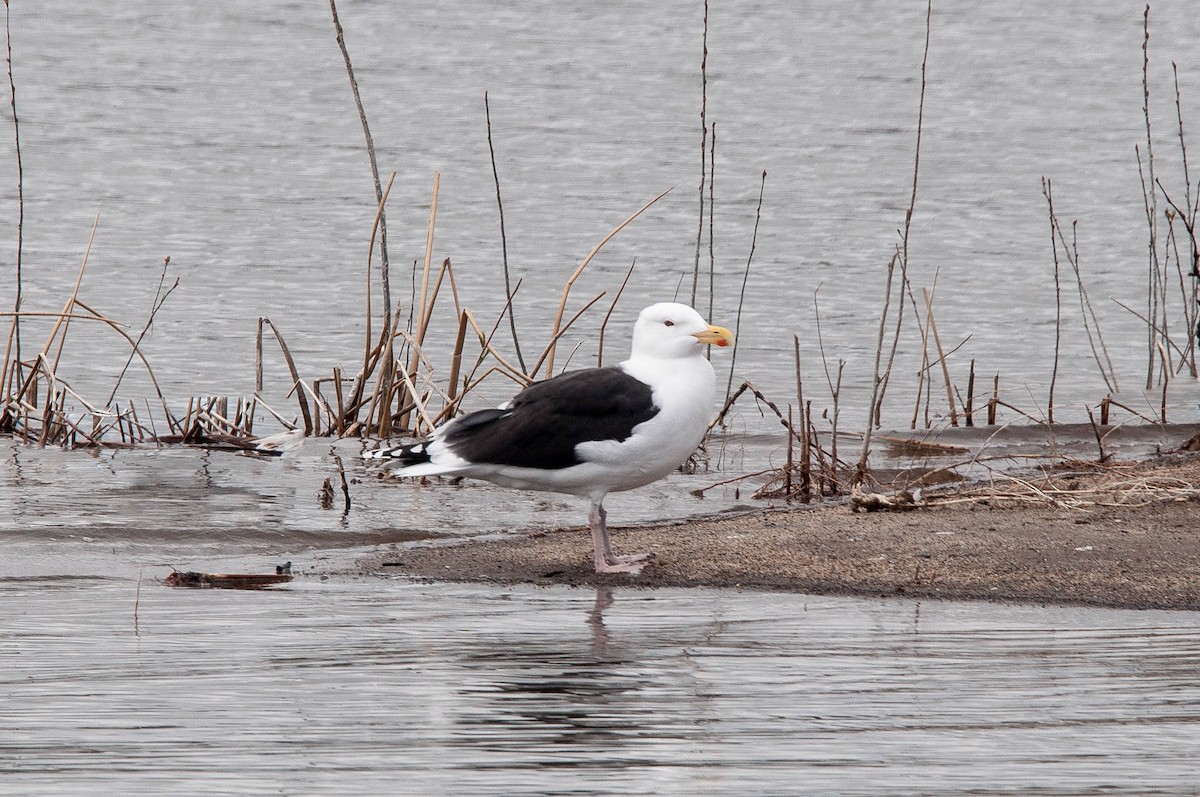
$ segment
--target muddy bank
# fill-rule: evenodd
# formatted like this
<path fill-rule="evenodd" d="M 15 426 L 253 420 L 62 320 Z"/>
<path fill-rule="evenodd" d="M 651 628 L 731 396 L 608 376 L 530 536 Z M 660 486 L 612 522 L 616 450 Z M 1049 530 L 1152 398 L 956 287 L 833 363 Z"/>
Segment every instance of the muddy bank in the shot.
<path fill-rule="evenodd" d="M 829 594 L 925 597 L 1200 610 L 1200 457 L 1181 455 L 1141 463 L 1064 469 L 1047 478 L 1008 481 L 921 497 L 919 508 L 909 511 L 852 512 L 847 505 L 764 511 L 727 518 L 613 530 L 614 547 L 620 552 L 653 552 L 655 559 L 639 576 L 597 576 L 591 570 L 591 538 L 585 528 L 565 529 L 499 541 L 430 548 L 397 548 L 374 553 L 358 562 L 358 571 L 432 579 L 585 585 L 603 582 L 650 587 L 707 586 Z"/>

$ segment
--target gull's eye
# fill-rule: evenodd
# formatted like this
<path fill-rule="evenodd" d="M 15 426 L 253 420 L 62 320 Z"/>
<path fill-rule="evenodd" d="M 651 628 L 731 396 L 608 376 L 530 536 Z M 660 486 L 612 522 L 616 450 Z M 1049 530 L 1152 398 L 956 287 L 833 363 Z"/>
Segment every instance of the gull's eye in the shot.
<path fill-rule="evenodd" d="M 670 327 L 672 327 L 676 324 L 671 320 L 666 320 L 663 322 L 665 326 Z"/>

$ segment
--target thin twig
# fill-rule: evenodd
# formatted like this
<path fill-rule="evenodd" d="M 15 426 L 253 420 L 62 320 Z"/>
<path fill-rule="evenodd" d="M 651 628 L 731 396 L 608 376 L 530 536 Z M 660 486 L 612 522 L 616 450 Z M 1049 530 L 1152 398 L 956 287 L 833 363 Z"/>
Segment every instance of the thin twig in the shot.
<path fill-rule="evenodd" d="M 706 161 L 708 128 L 707 123 L 707 65 L 708 49 L 707 45 L 709 2 L 704 0 L 701 72 L 701 102 L 700 117 L 702 132 L 700 151 L 701 178 L 699 185 L 699 209 L 694 268 L 690 304 L 694 307 L 696 302 L 699 282 L 701 245 L 702 241 L 705 204 L 705 185 L 707 177 Z"/>
<path fill-rule="evenodd" d="M 903 316 L 903 303 L 897 317 L 896 336 L 886 370 L 881 374 L 882 350 L 893 280 L 893 273 L 898 259 L 901 273 L 901 286 L 908 284 L 908 254 L 911 225 L 917 197 L 928 61 L 932 22 L 932 0 L 928 0 L 927 7 L 920 87 L 910 200 L 905 215 L 901 246 L 888 264 L 883 311 L 881 315 L 873 377 L 871 402 L 860 456 L 853 479 L 855 484 L 859 484 L 865 477 L 868 465 L 872 431 L 881 412 L 882 398 L 889 380 Z"/>
<path fill-rule="evenodd" d="M 19 124 L 19 118 L 16 105 L 11 38 L 9 0 L 4 0 L 5 8 L 5 24 L 7 59 L 7 73 L 10 86 L 10 106 L 12 110 L 17 176 L 18 213 L 15 270 L 15 290 L 12 321 L 10 327 L 5 349 L 4 361 L 0 367 L 0 386 L 8 385 L 8 370 L 11 357 L 19 376 L 21 356 L 20 317 L 23 294 L 23 275 L 22 271 L 23 255 L 24 202 L 23 187 L 23 165 Z"/>
<path fill-rule="evenodd" d="M 156 314 L 169 296 L 180 285 L 180 279 L 177 277 L 172 285 L 164 293 L 163 286 L 165 281 L 166 273 L 170 260 L 169 256 L 164 258 L 163 269 L 147 320 L 140 334 L 134 343 L 134 350 L 130 352 L 126 362 L 122 368 L 106 402 L 105 406 L 111 405 L 126 373 L 136 354 L 136 350 L 152 326 Z"/>
<path fill-rule="evenodd" d="M 760 191 L 758 199 L 750 249 L 744 271 L 735 322 L 734 343 L 733 349 L 731 354 L 726 394 L 727 400 L 731 392 L 733 376 L 741 330 L 740 326 L 751 264 L 755 251 L 765 188 L 766 170 L 762 171 L 760 185 Z"/>
<path fill-rule="evenodd" d="M 511 287 L 504 216 L 500 185 L 493 143 L 488 95 L 486 91 L 484 95 L 487 139 L 496 192 L 500 231 L 503 273 L 506 293 L 510 328 L 517 360 L 522 370 L 526 368 L 519 342 L 519 338 L 515 322 L 515 314 L 511 310 L 513 291 Z"/>
<path fill-rule="evenodd" d="M 535 366 L 528 373 L 532 375 L 540 369 L 541 363 L 545 362 L 547 379 L 553 372 L 555 345 L 561 334 L 562 319 L 565 312 L 565 307 L 571 288 L 586 267 L 607 242 L 628 225 L 670 192 L 670 187 L 645 204 L 600 240 L 587 255 L 565 283 L 552 330 L 551 341 Z"/>
<path fill-rule="evenodd" d="M 602 367 L 603 363 L 603 355 L 605 332 L 608 322 L 633 272 L 636 265 L 636 257 L 632 263 L 616 293 L 608 309 L 600 326 L 598 334 L 597 357 L 597 367 Z"/>
<path fill-rule="evenodd" d="M 381 284 L 384 305 L 391 309 L 386 219 L 383 209 L 384 197 L 372 137 L 349 54 L 344 38 L 344 33 L 339 19 L 335 0 L 329 0 L 330 8 L 338 45 L 341 50 L 366 143 L 374 185 L 378 210 L 380 238 L 381 272 Z"/>

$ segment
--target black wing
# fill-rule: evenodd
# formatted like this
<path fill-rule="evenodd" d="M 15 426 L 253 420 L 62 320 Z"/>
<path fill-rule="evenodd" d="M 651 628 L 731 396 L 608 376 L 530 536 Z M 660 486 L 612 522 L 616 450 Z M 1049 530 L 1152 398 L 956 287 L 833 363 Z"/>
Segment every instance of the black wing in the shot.
<path fill-rule="evenodd" d="M 508 408 L 483 410 L 458 418 L 443 439 L 454 454 L 472 462 L 547 469 L 558 469 L 581 463 L 574 450 L 580 442 L 627 439 L 637 425 L 655 416 L 659 410 L 653 405 L 651 387 L 615 367 L 573 371 L 530 385 L 515 397 Z"/>

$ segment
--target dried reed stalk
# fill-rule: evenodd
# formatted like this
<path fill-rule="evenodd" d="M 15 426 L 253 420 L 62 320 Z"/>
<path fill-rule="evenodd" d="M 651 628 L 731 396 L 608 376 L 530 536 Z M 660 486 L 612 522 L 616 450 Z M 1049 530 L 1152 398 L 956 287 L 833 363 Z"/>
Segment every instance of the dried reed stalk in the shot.
<path fill-rule="evenodd" d="M 151 382 L 169 425 L 174 427 L 175 421 L 171 413 L 153 370 L 137 343 L 122 327 L 122 325 L 108 318 L 81 299 L 76 298 L 74 304 L 91 314 L 94 319 L 107 325 L 125 339 L 130 345 L 132 350 L 142 363 Z"/>
<path fill-rule="evenodd" d="M 596 363 L 597 367 L 603 367 L 603 355 L 605 335 L 607 325 L 616 306 L 621 297 L 636 266 L 636 257 L 632 263 L 614 296 L 614 297 L 599 327 L 597 349 L 597 359 Z"/>
<path fill-rule="evenodd" d="M 10 362 L 15 362 L 14 372 L 19 376 L 21 359 L 20 316 L 23 297 L 23 242 L 24 220 L 23 164 L 19 120 L 17 109 L 12 53 L 9 2 L 5 0 L 5 25 L 8 81 L 10 86 L 10 105 L 12 114 L 17 174 L 17 195 L 18 201 L 17 234 L 15 261 L 15 287 L 12 320 L 7 338 L 3 362 L 0 366 L 0 386 L 7 386 L 10 380 L 9 369 Z M 6 391 L 6 400 L 11 394 Z"/>
<path fill-rule="evenodd" d="M 449 268 L 449 259 L 445 260 L 431 292 L 429 282 L 431 268 L 440 181 L 440 173 L 435 171 L 432 191 L 419 298 L 419 302 L 416 309 L 417 317 L 415 332 L 411 340 L 418 347 L 422 346 L 432 318 L 432 310 L 437 297 L 445 270 Z M 415 351 L 410 349 L 407 371 L 402 381 L 406 384 L 414 382 L 417 366 L 417 357 Z M 387 436 L 390 432 L 390 401 L 386 401 L 383 406 L 385 417 L 381 416 L 380 430 L 381 436 Z M 399 415 L 399 425 L 402 430 L 408 429 L 409 413 L 402 409 Z M 399 392 L 400 403 L 404 404 L 404 392 Z M 390 385 L 384 396 L 390 396 Z M 417 401 L 417 396 L 411 396 L 413 402 Z"/>
<path fill-rule="evenodd" d="M 368 245 L 368 254 L 366 274 L 365 297 L 366 306 L 365 321 L 364 366 L 371 357 L 372 338 L 371 321 L 372 317 L 371 272 L 375 243 L 378 238 L 385 205 L 397 174 L 393 170 L 377 204 Z M 381 344 L 391 332 L 392 324 L 392 308 L 390 304 L 390 287 L 383 292 L 383 306 L 385 316 L 380 340 Z"/>
<path fill-rule="evenodd" d="M 496 193 L 501 241 L 502 262 L 506 299 L 506 306 L 509 306 L 508 317 L 516 358 L 523 372 L 526 368 L 521 348 L 515 320 L 515 314 L 511 310 L 511 304 L 514 291 L 511 286 L 506 234 L 500 182 L 493 143 L 489 101 L 487 91 L 484 96 L 487 139 L 490 158 Z"/>
<path fill-rule="evenodd" d="M 901 300 L 891 347 L 886 368 L 880 373 L 880 354 L 882 349 L 894 269 L 898 262 L 900 270 L 900 289 L 902 293 L 909 281 L 909 248 L 911 225 L 918 193 L 925 96 L 927 85 L 927 71 L 932 25 L 932 0 L 927 0 L 927 5 L 918 107 L 910 198 L 905 214 L 900 243 L 888 265 L 884 306 L 881 314 L 880 331 L 874 370 L 871 405 L 859 463 L 856 469 L 855 479 L 860 480 L 866 473 L 872 427 L 881 425 L 882 407 L 898 348 L 904 314 L 903 298 Z"/>
<path fill-rule="evenodd" d="M 975 360 L 973 357 L 970 363 L 967 394 L 965 404 L 964 418 L 965 426 L 970 427 L 974 426 L 973 414 L 975 385 Z"/>
<path fill-rule="evenodd" d="M 1200 242 L 1197 237 L 1196 225 L 1197 215 L 1200 211 L 1200 183 L 1198 183 L 1196 197 L 1193 203 L 1189 161 L 1185 136 L 1177 65 L 1173 60 L 1172 65 L 1173 71 L 1177 128 L 1181 157 L 1184 188 L 1183 207 L 1176 203 L 1159 178 L 1155 183 L 1172 210 L 1167 211 L 1170 245 L 1175 248 L 1177 269 L 1188 343 L 1186 355 L 1182 359 L 1177 374 L 1186 366 L 1192 378 L 1197 376 L 1196 335 L 1192 333 L 1200 324 L 1200 289 L 1197 284 L 1200 280 Z M 1175 233 L 1175 222 L 1177 218 L 1183 226 L 1190 244 L 1189 267 L 1186 277 L 1192 280 L 1191 291 L 1185 284 L 1185 276 L 1182 265 L 1183 261 L 1178 252 L 1178 239 Z"/>
<path fill-rule="evenodd" d="M 457 389 L 461 366 L 463 349 L 465 344 L 465 337 L 468 324 L 468 317 L 466 311 L 460 311 L 458 327 L 451 359 L 451 364 L 447 387 L 447 409 L 457 405 Z M 511 297 L 511 292 L 507 295 Z M 452 409 L 451 418 L 453 413 Z"/>
<path fill-rule="evenodd" d="M 838 358 L 836 382 L 831 375 L 823 341 L 823 335 L 820 317 L 818 294 L 821 286 L 819 285 L 813 292 L 814 314 L 819 349 L 823 368 L 830 391 L 833 407 L 831 422 L 831 460 L 837 462 L 837 441 L 840 416 L 840 396 L 843 374 L 846 363 L 844 359 Z M 837 490 L 835 482 L 834 489 Z"/>
<path fill-rule="evenodd" d="M 278 329 L 268 317 L 259 317 L 258 321 L 256 351 L 261 351 L 261 343 L 264 325 L 269 326 L 280 348 L 292 379 L 292 388 L 296 393 L 306 435 L 312 435 L 314 429 L 313 420 L 303 382 L 300 377 L 293 358 L 285 341 Z M 256 397 L 261 391 L 261 370 L 256 379 Z"/>
<path fill-rule="evenodd" d="M 378 220 L 381 262 L 381 288 L 385 307 L 391 308 L 386 219 L 383 209 L 385 197 L 382 189 L 372 137 L 348 50 L 345 43 L 344 34 L 338 15 L 335 0 L 329 0 L 329 4 L 337 42 L 343 58 L 365 140 L 373 179 L 378 210 L 377 214 Z"/>
<path fill-rule="evenodd" d="M 587 255 L 565 283 L 556 314 L 550 341 L 536 364 L 528 373 L 533 374 L 540 370 L 541 363 L 545 362 L 547 379 L 553 374 L 555 348 L 563 330 L 562 320 L 570 291 L 573 285 L 590 262 L 609 240 L 670 192 L 669 188 L 645 204 L 600 240 Z"/>
<path fill-rule="evenodd" d="M 99 219 L 98 213 L 94 220 L 74 287 L 71 295 L 65 305 L 60 316 L 55 322 L 45 344 L 42 349 L 42 356 L 47 355 L 54 344 L 55 339 L 58 338 L 59 342 L 52 369 L 56 371 L 60 361 L 70 323 L 70 317 L 76 302 L 88 261 Z M 61 337 L 57 337 L 61 331 Z"/>
<path fill-rule="evenodd" d="M 757 204 L 750 249 L 743 275 L 735 323 L 734 344 L 730 359 L 729 374 L 727 382 L 726 399 L 731 393 L 733 377 L 741 331 L 740 326 L 749 274 L 756 246 L 764 194 L 765 190 L 766 170 L 762 170 L 760 188 Z M 710 319 L 712 309 L 710 305 Z"/>
<path fill-rule="evenodd" d="M 699 283 L 701 246 L 702 242 L 705 206 L 705 187 L 707 176 L 706 160 L 708 127 L 707 122 L 707 68 L 708 48 L 707 44 L 709 4 L 708 0 L 704 0 L 701 72 L 701 102 L 700 117 L 702 132 L 700 147 L 700 158 L 701 174 L 698 193 L 699 201 L 698 224 L 690 305 L 694 307 L 696 302 Z"/>
<path fill-rule="evenodd" d="M 422 273 L 421 288 L 415 339 L 418 344 L 423 343 L 430 319 L 431 307 L 427 307 L 427 301 L 431 301 L 428 294 L 437 211 L 440 181 L 440 172 L 435 171 L 432 190 Z M 435 289 L 433 298 L 437 298 Z"/>
<path fill-rule="evenodd" d="M 711 126 L 711 137 L 709 161 L 709 177 L 708 186 L 709 190 L 708 211 L 708 253 L 709 257 L 707 318 L 712 319 L 714 310 L 715 279 L 714 219 L 715 215 L 715 156 L 717 141 L 717 127 L 714 121 Z M 711 360 L 711 348 L 707 348 L 704 355 Z"/>
<path fill-rule="evenodd" d="M 1056 272 L 1056 301 L 1058 296 L 1057 289 L 1057 273 L 1059 266 L 1059 247 L 1075 275 L 1081 313 L 1081 318 L 1093 357 L 1109 391 L 1114 392 L 1119 391 L 1116 372 L 1104 340 L 1100 324 L 1091 303 L 1083 280 L 1078 251 L 1077 222 L 1072 222 L 1072 240 L 1068 243 L 1057 216 L 1053 202 L 1052 181 L 1043 177 L 1043 196 L 1046 198 L 1051 229 L 1052 250 Z M 1056 329 L 1056 353 L 1057 351 L 1058 334 Z M 1091 332 L 1094 325 L 1095 335 Z"/>
<path fill-rule="evenodd" d="M 1153 187 L 1156 183 L 1150 111 L 1149 72 L 1149 50 L 1150 32 L 1149 28 L 1150 6 L 1147 2 L 1145 6 L 1143 28 L 1144 33 L 1142 46 L 1143 54 L 1142 83 L 1143 87 L 1143 112 L 1146 136 L 1146 160 L 1144 165 L 1140 148 L 1135 147 L 1142 186 L 1145 214 L 1148 226 L 1147 317 L 1157 322 L 1160 309 L 1159 299 L 1160 283 L 1164 282 L 1158 257 L 1157 226 L 1157 194 Z M 1147 337 L 1147 371 L 1146 390 L 1151 389 L 1154 380 L 1156 348 L 1155 343 L 1157 334 L 1153 326 L 1148 326 Z"/>
<path fill-rule="evenodd" d="M 171 257 L 164 257 L 163 268 L 157 288 L 155 298 L 152 304 L 147 320 L 119 374 L 106 402 L 106 406 L 112 403 L 123 379 L 136 354 L 141 342 L 152 326 L 156 315 L 172 292 L 179 286 L 181 280 L 177 277 L 171 287 L 163 291 L 167 269 Z"/>
<path fill-rule="evenodd" d="M 945 388 L 948 404 L 949 417 L 951 426 L 958 427 L 957 411 L 945 353 L 941 344 L 932 307 L 932 295 L 928 290 L 923 288 L 922 291 L 925 302 L 927 318 L 931 329 L 935 346 L 939 356 L 939 360 L 943 374 Z"/>

